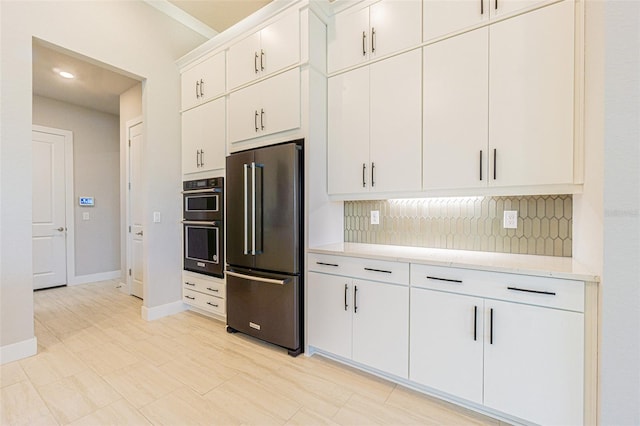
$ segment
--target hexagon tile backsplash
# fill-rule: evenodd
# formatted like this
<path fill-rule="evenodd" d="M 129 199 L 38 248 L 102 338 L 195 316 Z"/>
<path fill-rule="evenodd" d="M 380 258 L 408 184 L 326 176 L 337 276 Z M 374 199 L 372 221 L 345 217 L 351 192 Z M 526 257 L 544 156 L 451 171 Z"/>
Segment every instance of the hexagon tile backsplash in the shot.
<path fill-rule="evenodd" d="M 549 196 L 444 198 L 362 201 L 347 201 L 344 205 L 344 242 L 352 242 L 466 250 L 572 257 L 572 195 L 554 195 Z M 504 229 L 502 223 L 504 210 L 515 210 L 519 213 L 517 229 Z M 371 210 L 378 210 L 380 223 L 376 225 L 369 224 Z"/>

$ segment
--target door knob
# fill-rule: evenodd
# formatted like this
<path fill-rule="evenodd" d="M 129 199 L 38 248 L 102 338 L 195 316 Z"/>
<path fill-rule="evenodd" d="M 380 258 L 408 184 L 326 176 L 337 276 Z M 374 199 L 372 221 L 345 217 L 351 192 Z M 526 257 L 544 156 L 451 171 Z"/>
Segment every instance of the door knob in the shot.
<path fill-rule="evenodd" d="M 140 232 L 136 232 L 136 235 L 142 236 L 143 235 L 143 231 L 138 231 Z"/>
<path fill-rule="evenodd" d="M 62 232 L 64 231 L 64 227 L 61 227 L 57 228 L 57 231 Z"/>

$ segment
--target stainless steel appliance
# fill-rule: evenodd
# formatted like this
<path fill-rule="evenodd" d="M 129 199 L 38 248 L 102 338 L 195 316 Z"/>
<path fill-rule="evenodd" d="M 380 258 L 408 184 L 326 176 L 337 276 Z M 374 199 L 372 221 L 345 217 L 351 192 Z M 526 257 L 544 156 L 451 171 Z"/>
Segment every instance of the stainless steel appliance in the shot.
<path fill-rule="evenodd" d="M 184 269 L 191 271 L 222 278 L 224 273 L 224 178 L 216 178 L 187 181 L 183 182 L 183 211 L 184 243 L 183 247 L 184 257 Z"/>
<path fill-rule="evenodd" d="M 302 352 L 303 332 L 303 224 L 303 139 L 287 143 L 231 154 L 226 160 L 227 206 L 227 331 L 232 332 L 239 331 L 288 349 L 290 355 L 295 356 Z"/>

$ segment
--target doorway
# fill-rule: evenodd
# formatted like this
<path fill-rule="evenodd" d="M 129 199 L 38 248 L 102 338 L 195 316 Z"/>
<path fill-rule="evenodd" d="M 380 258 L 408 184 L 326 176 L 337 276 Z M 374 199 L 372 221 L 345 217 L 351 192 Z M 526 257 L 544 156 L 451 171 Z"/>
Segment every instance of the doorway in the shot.
<path fill-rule="evenodd" d="M 70 131 L 35 125 L 32 128 L 32 162 L 33 166 L 32 211 L 33 289 L 40 289 L 66 285 L 68 281 L 69 273 L 73 271 L 74 248 L 73 203 L 73 135 Z"/>
<path fill-rule="evenodd" d="M 144 298 L 144 240 L 143 219 L 144 211 L 141 199 L 143 156 L 143 128 L 142 117 L 127 122 L 128 147 L 127 156 L 127 184 L 128 194 L 127 198 L 128 222 L 127 251 L 127 267 L 128 271 L 127 282 L 130 294 L 142 299 Z"/>

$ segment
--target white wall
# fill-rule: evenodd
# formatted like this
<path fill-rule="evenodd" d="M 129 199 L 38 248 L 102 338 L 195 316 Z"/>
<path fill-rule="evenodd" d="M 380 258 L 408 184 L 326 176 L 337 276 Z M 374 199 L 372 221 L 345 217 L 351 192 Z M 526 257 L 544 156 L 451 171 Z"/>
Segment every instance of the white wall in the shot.
<path fill-rule="evenodd" d="M 605 49 L 604 78 L 604 263 L 601 296 L 602 315 L 601 320 L 601 425 L 640 425 L 640 1 L 610 1 L 604 4 L 604 43 Z"/>
<path fill-rule="evenodd" d="M 119 162 L 120 150 L 119 143 L 118 116 L 39 96 L 33 96 L 33 124 L 73 131 L 74 153 L 74 196 L 75 276 L 79 276 L 111 272 L 120 270 L 120 213 Z M 81 196 L 93 196 L 95 200 L 95 207 L 80 207 L 76 199 Z M 90 220 L 83 220 L 82 214 L 89 213 Z"/>
<path fill-rule="evenodd" d="M 145 183 L 144 194 L 146 252 L 145 257 L 145 274 L 148 285 L 144 305 L 149 308 L 180 301 L 180 209 L 179 196 L 181 176 L 180 154 L 179 75 L 174 61 L 205 41 L 201 36 L 177 23 L 146 4 L 138 1 L 49 1 L 45 2 L 1 1 L 0 6 L 0 69 L 2 77 L 0 83 L 0 151 L 0 210 L 1 247 L 0 306 L 0 347 L 33 339 L 33 306 L 31 250 L 31 194 L 27 188 L 31 188 L 31 120 L 32 66 L 31 62 L 32 37 L 36 37 L 144 79 L 143 94 L 143 114 L 146 125 L 145 153 L 148 166 L 143 171 Z M 153 210 L 163 213 L 163 223 L 151 225 L 149 215 Z"/>
<path fill-rule="evenodd" d="M 123 154 L 128 148 L 127 122 L 142 116 L 142 84 L 138 84 L 120 95 L 120 149 Z M 121 242 L 120 249 L 121 256 L 120 260 L 121 270 L 121 282 L 126 283 L 126 278 L 127 254 L 126 250 L 127 238 L 127 209 L 126 205 L 127 201 L 127 159 L 126 155 L 121 155 L 120 160 L 120 186 L 121 190 L 120 197 L 120 202 L 121 208 L 120 215 L 122 226 L 120 232 L 120 238 Z"/>

